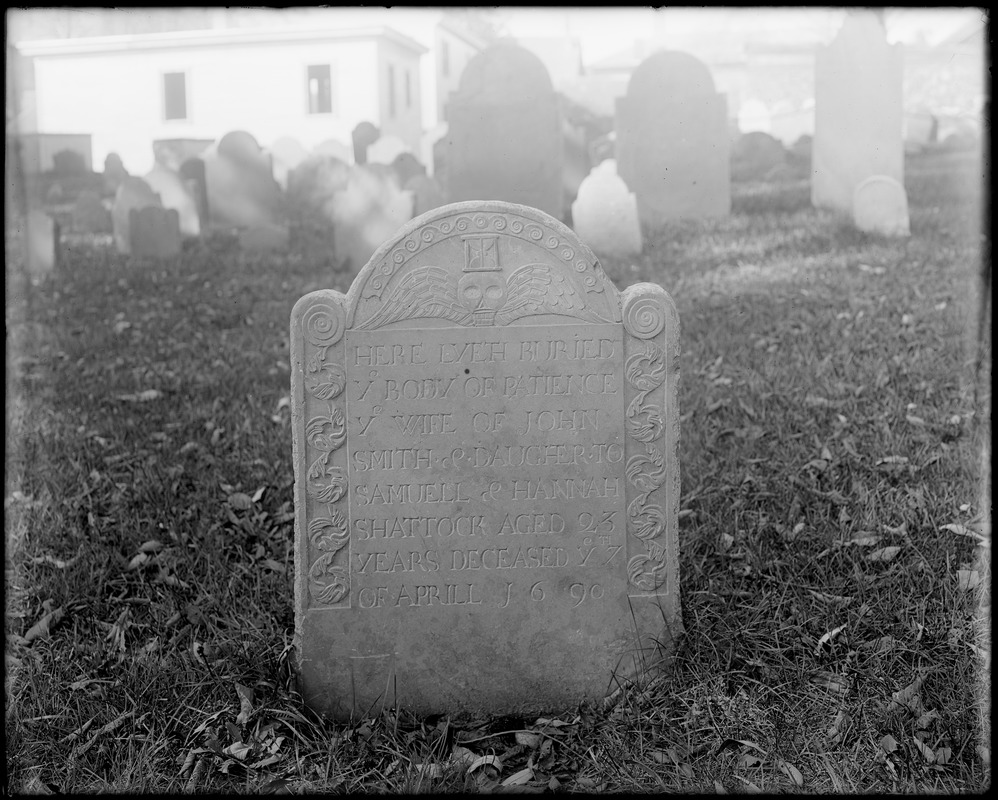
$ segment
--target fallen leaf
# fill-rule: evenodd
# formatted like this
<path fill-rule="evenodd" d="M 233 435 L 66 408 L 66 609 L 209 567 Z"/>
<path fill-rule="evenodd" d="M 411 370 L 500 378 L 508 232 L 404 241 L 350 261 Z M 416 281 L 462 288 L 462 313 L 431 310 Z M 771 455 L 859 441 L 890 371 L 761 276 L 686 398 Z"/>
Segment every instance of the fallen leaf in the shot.
<path fill-rule="evenodd" d="M 525 784 L 533 778 L 533 771 L 529 766 L 513 774 L 501 782 L 501 786 L 517 786 Z"/>
<path fill-rule="evenodd" d="M 237 682 L 234 684 L 240 703 L 240 711 L 236 718 L 236 724 L 241 725 L 245 724 L 253 712 L 253 708 L 252 704 L 253 698 L 253 690 Z"/>
<path fill-rule="evenodd" d="M 47 613 L 43 616 L 25 633 L 23 638 L 25 643 L 30 643 L 36 639 L 47 638 L 51 633 L 51 629 L 61 620 L 64 615 L 63 607 L 59 607 Z"/>
<path fill-rule="evenodd" d="M 236 492 L 229 495 L 227 499 L 228 502 L 231 507 L 236 510 L 243 510 L 243 511 L 251 509 L 253 505 L 253 499 L 248 495 L 241 492 Z"/>
<path fill-rule="evenodd" d="M 917 705 L 920 709 L 921 702 L 917 699 L 919 691 L 924 680 L 924 675 L 919 675 L 913 682 L 906 687 L 892 694 L 888 710 L 893 711 L 898 710 L 905 707 L 914 709 Z"/>
<path fill-rule="evenodd" d="M 240 742 L 235 742 L 223 749 L 222 753 L 233 757 L 241 761 L 245 760 L 245 759 L 251 750 L 251 746 L 248 744 Z"/>
<path fill-rule="evenodd" d="M 931 748 L 930 748 L 922 742 L 916 737 L 912 736 L 913 741 L 927 763 L 931 764 L 935 762 L 935 755 Z"/>
<path fill-rule="evenodd" d="M 31 562 L 35 564 L 40 564 L 45 563 L 50 564 L 57 569 L 65 569 L 71 566 L 80 558 L 79 554 L 68 560 L 64 560 L 58 559 L 50 555 L 46 554 L 45 555 L 31 558 Z"/>
<path fill-rule="evenodd" d="M 149 540 L 140 545 L 139 551 L 143 553 L 154 553 L 163 548 L 163 544 L 157 540 Z"/>
<path fill-rule="evenodd" d="M 829 643 L 843 630 L 847 627 L 847 623 L 825 633 L 819 640 L 815 650 L 815 655 L 820 655 L 824 645 Z"/>
<path fill-rule="evenodd" d="M 118 395 L 117 399 L 128 402 L 147 402 L 155 400 L 161 397 L 163 395 L 160 391 L 153 389 L 149 389 L 133 394 Z"/>
<path fill-rule="evenodd" d="M 474 760 L 468 768 L 469 775 L 482 768 L 487 768 L 495 770 L 495 778 L 502 772 L 502 762 L 496 755 L 490 755 L 481 756 Z"/>
<path fill-rule="evenodd" d="M 517 744 L 527 747 L 531 749 L 535 749 L 539 746 L 541 738 L 538 734 L 519 731 L 515 732 L 515 740 Z"/>
<path fill-rule="evenodd" d="M 803 775 L 795 766 L 785 761 L 781 760 L 778 762 L 780 768 L 794 783 L 799 788 L 803 786 Z"/>
<path fill-rule="evenodd" d="M 966 591 L 972 590 L 978 586 L 980 582 L 980 576 L 978 570 L 959 569 L 957 573 L 959 590 Z"/>
<path fill-rule="evenodd" d="M 251 499 L 254 504 L 260 501 L 267 487 L 265 486 L 260 486 L 254 493 Z"/>
<path fill-rule="evenodd" d="M 144 565 L 150 558 L 148 554 L 144 552 L 140 552 L 132 558 L 126 568 L 126 571 L 133 571 Z"/>
<path fill-rule="evenodd" d="M 887 734 L 880 740 L 880 749 L 885 753 L 892 753 L 896 751 L 898 746 L 897 742 L 892 735 Z"/>
<path fill-rule="evenodd" d="M 892 560 L 902 548 L 898 546 L 888 546 L 874 551 L 867 555 L 867 560 L 873 562 L 886 562 Z"/>

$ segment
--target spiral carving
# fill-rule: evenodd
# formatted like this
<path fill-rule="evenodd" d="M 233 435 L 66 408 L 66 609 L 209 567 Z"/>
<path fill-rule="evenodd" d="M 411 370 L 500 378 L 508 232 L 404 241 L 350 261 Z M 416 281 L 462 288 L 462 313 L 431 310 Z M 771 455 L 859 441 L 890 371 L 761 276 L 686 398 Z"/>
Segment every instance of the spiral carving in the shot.
<path fill-rule="evenodd" d="M 326 303 L 316 303 L 309 308 L 303 316 L 301 324 L 304 337 L 310 343 L 318 347 L 325 347 L 333 345 L 342 337 L 345 327 L 344 313 L 339 306 Z"/>
<path fill-rule="evenodd" d="M 658 335 L 664 328 L 666 321 L 665 311 L 661 302 L 651 297 L 640 297 L 630 301 L 623 310 L 623 324 L 628 333 L 640 339 L 650 339 Z"/>
<path fill-rule="evenodd" d="M 310 590 L 314 599 L 325 604 L 336 604 L 345 597 L 349 589 L 349 578 L 346 568 L 333 565 L 336 553 L 325 553 L 314 562 L 309 570 Z"/>
<path fill-rule="evenodd" d="M 640 589 L 650 592 L 660 589 L 665 583 L 667 579 L 667 572 L 665 560 L 660 561 L 643 554 L 639 554 L 630 559 L 627 566 L 628 576 L 631 583 Z"/>
<path fill-rule="evenodd" d="M 627 509 L 628 517 L 631 523 L 631 532 L 640 539 L 646 542 L 656 538 L 666 530 L 666 519 L 663 509 L 656 504 L 646 505 L 647 493 L 637 497 L 629 504 Z"/>
<path fill-rule="evenodd" d="M 314 448 L 328 452 L 337 449 L 346 441 L 346 419 L 342 410 L 338 407 L 334 407 L 328 416 L 318 416 L 309 421 L 306 426 L 306 436 L 309 443 Z"/>
<path fill-rule="evenodd" d="M 625 364 L 625 377 L 630 385 L 642 392 L 647 392 L 656 388 L 664 382 L 666 370 L 663 350 L 649 343 L 645 347 L 644 351 L 635 354 L 628 358 Z"/>

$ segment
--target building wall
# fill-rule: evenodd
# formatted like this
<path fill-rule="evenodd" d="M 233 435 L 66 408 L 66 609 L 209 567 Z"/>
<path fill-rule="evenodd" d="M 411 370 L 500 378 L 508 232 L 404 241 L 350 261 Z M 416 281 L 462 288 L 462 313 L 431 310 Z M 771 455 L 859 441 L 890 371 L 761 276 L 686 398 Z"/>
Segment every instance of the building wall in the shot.
<path fill-rule="evenodd" d="M 217 138 L 236 128 L 250 132 L 265 147 L 281 136 L 293 136 L 309 147 L 332 137 L 349 145 L 353 128 L 360 120 L 379 118 L 378 48 L 375 41 L 301 42 L 201 47 L 39 57 L 34 58 L 38 131 L 43 132 L 89 131 L 93 136 L 93 161 L 101 165 L 108 152 L 117 152 L 132 174 L 144 174 L 153 166 L 152 140 L 176 138 Z M 333 114 L 307 114 L 307 66 L 330 63 L 333 89 Z M 164 120 L 163 72 L 187 73 L 187 120 Z"/>
<path fill-rule="evenodd" d="M 378 44 L 378 63 L 377 72 L 380 89 L 379 116 L 370 120 L 379 127 L 383 135 L 396 135 L 409 146 L 414 153 L 419 153 L 422 128 L 421 82 L 420 57 L 394 42 L 382 39 Z M 391 107 L 391 93 L 388 82 L 393 78 L 394 82 L 395 103 L 394 112 Z M 407 77 L 409 82 L 409 91 L 405 90 Z"/>

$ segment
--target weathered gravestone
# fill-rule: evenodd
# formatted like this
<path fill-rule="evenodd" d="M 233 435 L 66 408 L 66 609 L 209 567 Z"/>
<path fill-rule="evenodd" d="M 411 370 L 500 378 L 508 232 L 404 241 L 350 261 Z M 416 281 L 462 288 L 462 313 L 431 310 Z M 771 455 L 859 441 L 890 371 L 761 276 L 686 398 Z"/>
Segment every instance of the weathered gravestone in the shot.
<path fill-rule="evenodd" d="M 132 208 L 129 213 L 130 245 L 131 256 L 164 259 L 175 256 L 181 252 L 182 244 L 179 216 L 176 210 L 153 206 L 147 206 L 139 209 Z"/>
<path fill-rule="evenodd" d="M 815 62 L 815 125 L 812 155 L 812 202 L 814 206 L 850 213 L 855 187 L 863 180 L 874 175 L 885 175 L 903 184 L 904 155 L 902 133 L 902 44 L 888 45 L 884 27 L 873 11 L 849 11 L 837 37 L 828 45 L 818 49 Z"/>
<path fill-rule="evenodd" d="M 75 230 L 87 233 L 108 233 L 112 231 L 111 213 L 104 205 L 97 193 L 90 191 L 83 191 L 78 195 L 72 211 L 72 223 Z"/>
<path fill-rule="evenodd" d="M 52 272 L 57 265 L 60 236 L 59 224 L 48 214 L 38 209 L 31 209 L 25 216 L 28 273 L 33 281 L 39 281 Z"/>
<path fill-rule="evenodd" d="M 888 176 L 877 175 L 868 178 L 858 184 L 854 192 L 853 207 L 853 217 L 856 227 L 865 232 L 873 232 L 888 236 L 898 236 L 902 237 L 910 235 L 908 204 L 905 189 L 899 182 Z"/>
<path fill-rule="evenodd" d="M 449 200 L 498 200 L 523 204 L 539 209 L 560 219 L 563 215 L 565 200 L 562 187 L 563 147 L 561 112 L 547 71 L 542 61 L 530 51 L 515 44 L 502 41 L 479 53 L 469 61 L 448 106 L 448 132 L 446 136 L 446 189 Z"/>
<path fill-rule="evenodd" d="M 617 174 L 615 159 L 607 159 L 598 164 L 580 185 L 577 198 L 572 207 L 573 227 L 578 236 L 597 253 L 611 255 L 634 255 L 641 252 L 642 240 L 636 198 Z"/>
<path fill-rule="evenodd" d="M 359 165 L 367 163 L 367 152 L 370 145 L 377 141 L 380 136 L 380 130 L 370 122 L 366 121 L 361 121 L 353 130 L 351 134 L 353 147 L 353 157 L 354 163 Z"/>
<path fill-rule="evenodd" d="M 410 152 L 410 148 L 397 136 L 390 134 L 380 137 L 367 148 L 367 163 L 375 163 L 388 165 L 392 164 L 399 155 Z"/>
<path fill-rule="evenodd" d="M 730 172 L 732 181 L 761 180 L 776 167 L 787 162 L 786 150 L 779 140 L 767 133 L 758 131 L 741 134 L 736 140 L 731 149 L 731 165 Z"/>
<path fill-rule="evenodd" d="M 131 253 L 131 211 L 150 207 L 163 208 L 160 198 L 143 179 L 127 175 L 118 186 L 112 208 L 112 219 L 114 240 L 119 253 L 126 254 Z"/>
<path fill-rule="evenodd" d="M 296 139 L 292 137 L 281 137 L 273 142 L 269 149 L 272 158 L 274 178 L 285 191 L 288 185 L 289 176 L 296 167 L 308 158 L 309 154 L 307 149 Z"/>
<path fill-rule="evenodd" d="M 420 714 L 437 712 L 528 713 L 598 697 L 656 657 L 656 641 L 668 648 L 681 627 L 677 546 L 679 325 L 673 301 L 660 286 L 640 282 L 618 293 L 589 249 L 566 227 L 536 209 L 501 202 L 448 204 L 410 222 L 374 254 L 345 294 L 326 289 L 301 297 L 291 315 L 292 409 L 295 476 L 296 655 L 303 696 L 314 709 L 335 719 L 366 715 L 395 702 Z"/>
<path fill-rule="evenodd" d="M 214 147 L 205 152 L 204 157 L 209 212 L 213 223 L 235 227 L 253 227 L 273 224 L 278 216 L 282 200 L 282 191 L 273 176 L 270 154 L 265 153 L 251 134 L 243 131 L 233 131 L 222 137 Z"/>
<path fill-rule="evenodd" d="M 693 56 L 681 52 L 661 51 L 644 60 L 632 73 L 625 96 L 616 101 L 616 154 L 619 174 L 635 194 L 642 223 L 653 227 L 669 219 L 723 216 L 730 213 L 729 138 L 725 97 L 715 91 L 713 80 L 707 67 Z"/>
<path fill-rule="evenodd" d="M 177 210 L 181 234 L 185 236 L 196 237 L 201 234 L 201 227 L 197 187 L 185 179 L 181 173 L 157 160 L 152 170 L 143 177 L 145 181 L 159 197 L 164 208 Z"/>
<path fill-rule="evenodd" d="M 418 174 L 411 177 L 404 185 L 404 190 L 411 192 L 413 200 L 413 215 L 417 216 L 444 205 L 446 201 L 439 185 L 435 179 L 424 174 Z"/>

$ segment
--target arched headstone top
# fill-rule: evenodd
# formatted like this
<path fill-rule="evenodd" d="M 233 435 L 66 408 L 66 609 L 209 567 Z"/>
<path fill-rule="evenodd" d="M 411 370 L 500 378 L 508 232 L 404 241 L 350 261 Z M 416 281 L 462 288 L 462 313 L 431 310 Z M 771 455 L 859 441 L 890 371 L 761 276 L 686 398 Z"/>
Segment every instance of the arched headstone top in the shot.
<path fill-rule="evenodd" d="M 552 300 L 552 313 L 572 315 L 576 311 L 610 323 L 620 320 L 617 293 L 592 251 L 566 226 L 536 209 L 512 203 L 467 201 L 437 208 L 411 221 L 376 251 L 352 284 L 348 297 L 346 325 L 362 328 L 388 324 L 384 309 L 391 307 L 394 321 L 410 318 L 439 318 L 443 323 L 463 313 L 461 309 L 441 309 L 439 315 L 417 300 L 421 283 L 437 261 L 453 261 L 456 255 L 464 260 L 466 273 L 500 273 L 507 288 L 505 306 L 496 308 L 496 324 L 505 324 L 518 317 L 510 302 L 513 274 L 530 265 L 544 265 L 537 270 L 550 276 L 565 289 L 564 302 Z M 477 324 L 470 313 L 463 324 Z M 545 313 L 534 308 L 529 314 Z M 518 279 L 526 280 L 525 272 Z"/>
<path fill-rule="evenodd" d="M 634 70 L 628 83 L 627 97 L 644 99 L 655 97 L 696 96 L 711 95 L 715 93 L 715 86 L 708 67 L 695 57 L 684 52 L 663 50 L 648 57 Z"/>
<path fill-rule="evenodd" d="M 503 105 L 536 100 L 553 94 L 553 86 L 546 68 L 540 58 L 525 48 L 513 42 L 500 42 L 479 53 L 470 60 L 463 71 L 456 96 L 465 102 L 470 101 L 490 105 Z"/>
<path fill-rule="evenodd" d="M 261 147 L 253 135 L 245 131 L 237 130 L 225 134 L 217 143 L 217 152 L 235 161 L 241 161 L 248 162 L 258 160 L 261 153 Z"/>

